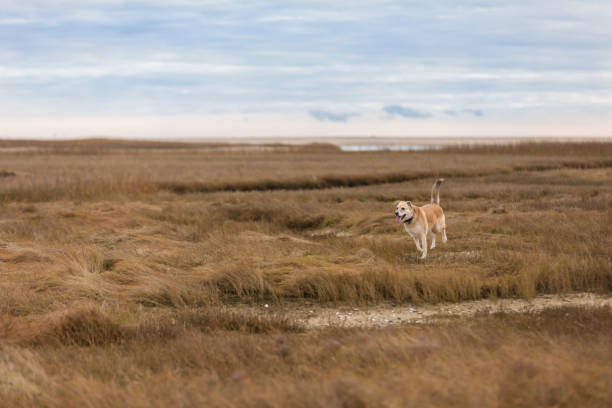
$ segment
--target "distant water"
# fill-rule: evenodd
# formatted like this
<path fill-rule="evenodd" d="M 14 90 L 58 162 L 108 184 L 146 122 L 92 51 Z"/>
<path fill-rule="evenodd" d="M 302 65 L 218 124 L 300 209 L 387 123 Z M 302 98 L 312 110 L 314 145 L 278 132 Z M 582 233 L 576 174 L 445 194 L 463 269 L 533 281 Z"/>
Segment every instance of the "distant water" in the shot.
<path fill-rule="evenodd" d="M 439 150 L 444 146 L 436 145 L 340 145 L 340 150 L 349 152 L 368 151 L 416 151 L 435 150 Z"/>

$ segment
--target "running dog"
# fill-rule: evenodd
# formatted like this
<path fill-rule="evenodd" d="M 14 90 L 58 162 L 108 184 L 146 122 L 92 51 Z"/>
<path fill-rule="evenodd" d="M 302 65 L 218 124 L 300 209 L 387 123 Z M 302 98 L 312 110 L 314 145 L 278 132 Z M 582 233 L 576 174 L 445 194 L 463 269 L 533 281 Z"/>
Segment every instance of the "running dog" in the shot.
<path fill-rule="evenodd" d="M 431 203 L 421 207 L 414 205 L 409 201 L 399 201 L 396 207 L 395 214 L 397 221 L 402 223 L 406 231 L 414 241 L 418 250 L 422 253 L 421 259 L 426 259 L 428 250 L 427 247 L 427 235 L 431 240 L 431 249 L 435 248 L 436 237 L 435 234 L 441 232 L 442 234 L 442 243 L 447 243 L 445 216 L 443 211 L 439 204 L 439 194 L 440 186 L 444 179 L 440 178 L 434 184 L 431 191 Z"/>

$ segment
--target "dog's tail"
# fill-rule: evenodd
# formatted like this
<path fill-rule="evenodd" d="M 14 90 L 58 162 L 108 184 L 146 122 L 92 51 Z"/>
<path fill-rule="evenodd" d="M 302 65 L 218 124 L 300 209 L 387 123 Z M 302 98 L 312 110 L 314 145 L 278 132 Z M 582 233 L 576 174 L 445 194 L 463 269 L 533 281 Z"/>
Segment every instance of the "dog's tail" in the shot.
<path fill-rule="evenodd" d="M 434 203 L 439 205 L 440 201 L 439 193 L 440 191 L 440 187 L 441 183 L 445 180 L 443 178 L 439 178 L 433 185 L 431 192 L 431 201 L 432 205 Z"/>

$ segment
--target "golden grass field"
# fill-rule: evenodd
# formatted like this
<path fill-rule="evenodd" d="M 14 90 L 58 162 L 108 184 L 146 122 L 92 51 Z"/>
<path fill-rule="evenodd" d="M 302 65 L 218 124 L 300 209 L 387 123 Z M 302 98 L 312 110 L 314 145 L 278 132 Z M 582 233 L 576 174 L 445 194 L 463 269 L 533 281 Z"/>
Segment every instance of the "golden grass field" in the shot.
<path fill-rule="evenodd" d="M 518 298 L 533 299 L 539 295 L 590 292 L 609 298 L 612 285 L 612 143 L 525 143 L 507 146 L 456 147 L 424 152 L 342 152 L 333 145 L 236 145 L 90 140 L 75 142 L 0 141 L 0 397 L 7 406 L 83 407 L 122 406 L 347 406 L 471 406 L 608 406 L 612 405 L 612 311 L 607 307 L 562 307 L 538 313 L 501 313 L 375 328 L 334 327 L 310 330 L 287 313 L 297 308 L 400 307 L 481 299 Z M 395 200 L 408 199 L 418 204 L 428 203 L 431 184 L 438 176 L 447 179 L 441 188 L 441 204 L 446 212 L 449 242 L 430 251 L 427 261 L 420 261 L 413 243 L 393 217 Z"/>

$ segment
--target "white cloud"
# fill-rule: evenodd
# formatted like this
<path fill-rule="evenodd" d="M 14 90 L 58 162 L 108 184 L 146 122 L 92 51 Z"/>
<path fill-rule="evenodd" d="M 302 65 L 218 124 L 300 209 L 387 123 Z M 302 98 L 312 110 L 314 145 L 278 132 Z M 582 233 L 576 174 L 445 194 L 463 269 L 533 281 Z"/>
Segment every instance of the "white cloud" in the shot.
<path fill-rule="evenodd" d="M 0 18 L 0 26 L 5 25 L 5 26 L 16 25 L 23 25 L 36 23 L 40 22 L 40 20 L 32 18 L 22 17 L 3 17 L 5 18 Z"/>
<path fill-rule="evenodd" d="M 248 66 L 196 63 L 186 63 L 162 61 L 117 61 L 113 63 L 108 62 L 81 66 L 76 65 L 70 66 L 30 68 L 25 68 L 0 66 L 0 78 L 41 79 L 66 78 L 95 78 L 107 76 L 134 76 L 154 74 L 197 74 L 201 75 L 214 74 L 232 74 L 249 71 L 253 68 Z"/>

